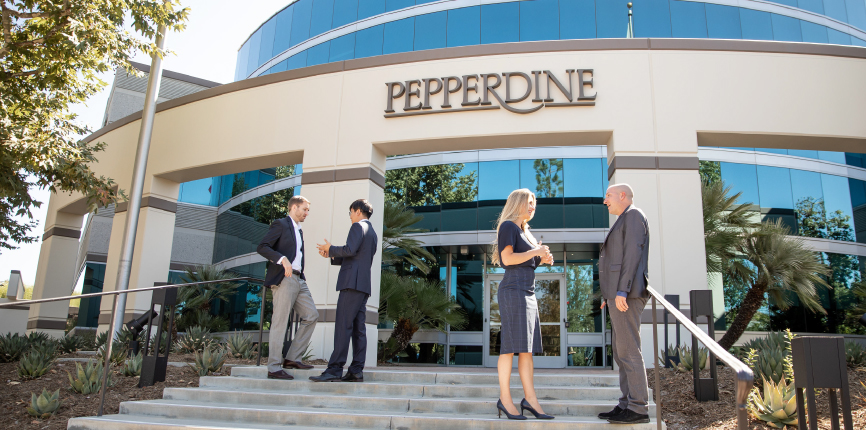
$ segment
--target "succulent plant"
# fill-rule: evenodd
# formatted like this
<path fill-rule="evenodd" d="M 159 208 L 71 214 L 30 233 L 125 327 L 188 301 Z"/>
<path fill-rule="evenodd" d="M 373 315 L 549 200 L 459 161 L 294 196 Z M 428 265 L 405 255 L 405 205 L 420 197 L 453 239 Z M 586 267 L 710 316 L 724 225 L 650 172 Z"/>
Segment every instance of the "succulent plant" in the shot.
<path fill-rule="evenodd" d="M 95 338 L 95 346 L 97 349 L 101 347 L 106 344 L 108 336 L 107 330 L 106 332 L 99 333 Z"/>
<path fill-rule="evenodd" d="M 50 339 L 49 335 L 43 332 L 34 332 L 36 331 L 29 333 L 27 336 L 28 341 L 32 346 L 32 344 L 41 342 L 46 341 Z"/>
<path fill-rule="evenodd" d="M 73 336 L 67 335 L 59 339 L 58 345 L 60 352 L 65 354 L 70 353 L 74 353 L 81 349 L 84 343 L 82 338 L 78 336 Z"/>
<path fill-rule="evenodd" d="M 215 344 L 216 342 L 210 334 L 210 330 L 199 326 L 194 326 L 189 328 L 186 334 L 175 343 L 175 349 L 181 353 L 190 353 L 204 351 Z"/>
<path fill-rule="evenodd" d="M 787 372 L 786 367 L 786 360 L 789 360 L 791 355 L 790 348 L 790 339 L 794 337 L 784 332 L 769 332 L 766 337 L 758 338 L 746 343 L 743 347 L 746 351 L 753 349 L 757 351 L 756 359 L 753 365 L 753 369 L 756 381 L 768 380 L 778 384 Z"/>
<path fill-rule="evenodd" d="M 123 365 L 129 354 L 129 352 L 124 345 L 112 344 L 111 356 L 110 361 L 112 365 L 117 366 Z M 105 360 L 105 350 L 107 346 L 104 345 L 98 349 L 97 355 L 102 362 L 106 361 Z"/>
<path fill-rule="evenodd" d="M 59 398 L 59 389 L 52 393 L 49 393 L 44 387 L 41 394 L 37 397 L 36 393 L 31 393 L 31 403 L 27 410 L 30 415 L 42 419 L 46 419 L 51 417 L 61 405 L 61 402 Z"/>
<path fill-rule="evenodd" d="M 756 419 L 766 422 L 770 426 L 776 428 L 783 428 L 787 426 L 797 426 L 797 406 L 795 396 L 796 391 L 793 384 L 787 385 L 784 375 L 778 383 L 768 380 L 763 380 L 763 397 L 759 388 L 754 388 L 749 397 L 747 408 Z"/>
<path fill-rule="evenodd" d="M 142 368 L 143 358 L 142 352 L 140 352 L 132 357 L 126 359 L 120 370 L 122 375 L 130 377 L 135 376 L 140 376 Z"/>
<path fill-rule="evenodd" d="M 681 372 L 692 371 L 694 367 L 694 358 L 692 353 L 692 349 L 687 346 L 682 346 L 678 348 L 678 355 L 680 362 L 676 367 L 677 371 Z M 698 347 L 698 358 L 699 370 L 703 370 L 706 369 L 708 356 L 708 349 L 704 347 Z"/>
<path fill-rule="evenodd" d="M 35 341 L 30 344 L 30 351 L 36 351 L 44 355 L 54 357 L 56 358 L 60 352 L 60 342 L 54 339 L 49 338 L 47 339 L 40 339 Z"/>
<path fill-rule="evenodd" d="M 94 360 L 89 360 L 83 368 L 81 363 L 76 363 L 75 377 L 67 371 L 71 389 L 76 392 L 87 395 L 99 391 L 101 384 L 101 380 L 103 372 L 103 366 L 101 362 Z M 108 385 L 112 386 L 112 375 L 109 371 L 108 380 Z"/>
<path fill-rule="evenodd" d="M 169 333 L 165 331 L 161 331 L 161 339 L 160 344 L 159 353 L 164 353 L 168 347 L 170 347 L 171 343 L 168 334 Z M 155 331 L 151 336 L 150 345 L 149 347 L 150 349 L 149 353 L 151 353 L 156 346 L 157 334 Z"/>
<path fill-rule="evenodd" d="M 866 349 L 861 344 L 851 341 L 845 342 L 846 359 L 848 366 L 855 368 L 860 367 L 866 365 Z"/>
<path fill-rule="evenodd" d="M 248 359 L 255 355 L 256 351 L 256 348 L 253 343 L 251 335 L 233 334 L 228 337 L 226 346 L 233 357 Z"/>
<path fill-rule="evenodd" d="M 218 347 L 213 347 L 209 346 L 203 350 L 201 354 L 197 351 L 195 351 L 194 363 L 189 365 L 201 376 L 206 376 L 211 373 L 220 371 L 227 358 L 228 353 L 224 348 Z"/>
<path fill-rule="evenodd" d="M 0 336 L 0 362 L 11 362 L 18 361 L 23 354 L 29 349 L 29 342 L 27 336 L 21 336 L 15 332 L 15 334 L 7 333 L 6 335 Z"/>
<path fill-rule="evenodd" d="M 53 354 L 47 354 L 36 350 L 32 350 L 21 356 L 18 367 L 18 373 L 21 378 L 26 379 L 35 379 L 41 377 L 50 370 L 53 365 L 55 357 Z"/>

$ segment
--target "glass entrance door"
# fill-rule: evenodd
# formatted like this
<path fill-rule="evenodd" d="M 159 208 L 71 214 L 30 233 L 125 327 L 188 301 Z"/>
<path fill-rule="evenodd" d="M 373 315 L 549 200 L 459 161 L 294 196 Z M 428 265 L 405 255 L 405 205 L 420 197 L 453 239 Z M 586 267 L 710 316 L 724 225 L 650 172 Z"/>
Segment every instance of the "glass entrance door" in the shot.
<path fill-rule="evenodd" d="M 565 273 L 537 273 L 535 281 L 535 291 L 538 307 L 543 350 L 543 354 L 534 356 L 534 366 L 541 368 L 562 368 L 566 367 L 565 331 L 566 313 L 564 305 L 566 302 Z M 498 362 L 501 343 L 501 317 L 497 295 L 503 275 L 499 274 L 487 274 L 485 281 L 485 308 L 484 365 L 490 367 L 496 367 Z M 515 356 L 513 366 L 517 366 L 517 357 Z"/>

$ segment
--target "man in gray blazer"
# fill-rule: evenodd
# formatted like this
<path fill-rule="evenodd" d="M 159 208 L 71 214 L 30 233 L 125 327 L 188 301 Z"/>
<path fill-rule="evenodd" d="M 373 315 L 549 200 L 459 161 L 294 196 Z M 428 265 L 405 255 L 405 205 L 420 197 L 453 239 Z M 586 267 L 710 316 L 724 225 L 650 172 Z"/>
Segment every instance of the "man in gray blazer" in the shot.
<path fill-rule="evenodd" d="M 611 214 L 618 216 L 603 243 L 599 259 L 599 280 L 603 297 L 602 308 L 608 303 L 613 302 L 614 306 L 608 306 L 612 328 L 613 357 L 619 368 L 622 395 L 617 406 L 612 411 L 599 414 L 599 418 L 618 424 L 648 423 L 648 392 L 646 371 L 641 350 L 640 330 L 642 313 L 649 297 L 647 290 L 648 279 L 649 230 L 645 214 L 633 205 L 634 192 L 628 184 L 614 184 L 607 189 L 604 202 Z"/>
<path fill-rule="evenodd" d="M 328 368 L 320 375 L 309 378 L 316 382 L 363 382 L 363 370 L 365 363 L 367 342 L 366 337 L 366 304 L 371 292 L 373 258 L 376 254 L 378 238 L 369 220 L 374 209 L 366 199 L 359 199 L 350 204 L 350 217 L 352 224 L 345 246 L 333 246 L 326 239 L 324 245 L 317 245 L 320 255 L 331 258 L 331 265 L 341 265 L 336 288 L 339 293 L 337 305 L 334 338 L 334 349 L 329 361 Z M 347 360 L 350 338 L 353 346 L 353 360 L 346 375 L 342 377 L 342 372 Z"/>

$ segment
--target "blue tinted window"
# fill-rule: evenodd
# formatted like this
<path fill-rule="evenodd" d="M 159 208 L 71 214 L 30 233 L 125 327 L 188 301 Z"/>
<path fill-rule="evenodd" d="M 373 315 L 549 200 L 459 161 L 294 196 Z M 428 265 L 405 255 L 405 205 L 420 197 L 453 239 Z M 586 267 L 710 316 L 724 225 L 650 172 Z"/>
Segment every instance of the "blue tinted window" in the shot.
<path fill-rule="evenodd" d="M 603 172 L 604 159 L 564 159 L 564 197 L 591 197 L 602 198 L 606 188 L 601 181 L 607 176 Z"/>
<path fill-rule="evenodd" d="M 519 2 L 519 11 L 520 41 L 553 40 L 559 40 L 559 9 L 558 0 L 532 0 Z"/>
<path fill-rule="evenodd" d="M 481 5 L 481 44 L 503 43 L 508 42 L 515 42 L 519 41 L 519 2 L 506 3 Z"/>
<path fill-rule="evenodd" d="M 276 18 L 276 25 L 274 41 L 272 53 L 272 57 L 282 52 L 291 47 L 290 43 L 293 13 L 294 7 L 290 6 L 279 13 Z"/>
<path fill-rule="evenodd" d="M 824 15 L 823 0 L 798 0 L 798 7 L 802 9 L 814 12 L 820 14 Z"/>
<path fill-rule="evenodd" d="M 866 41 L 863 40 L 853 36 L 851 36 L 851 44 L 855 46 L 857 46 L 866 47 Z"/>
<path fill-rule="evenodd" d="M 671 37 L 671 21 L 668 0 L 638 0 L 634 2 L 634 33 L 635 37 Z M 627 12 L 623 11 L 621 12 L 627 21 Z"/>
<path fill-rule="evenodd" d="M 237 75 L 236 80 L 242 80 L 247 78 L 247 68 L 249 52 L 249 41 L 241 47 L 238 53 L 237 68 Z"/>
<path fill-rule="evenodd" d="M 269 69 L 270 74 L 271 73 L 276 73 L 280 72 L 288 70 L 287 69 L 287 61 L 289 60 L 284 60 Z"/>
<path fill-rule="evenodd" d="M 313 0 L 313 4 L 311 13 L 310 38 L 330 30 L 334 13 L 334 4 L 335 0 Z"/>
<path fill-rule="evenodd" d="M 707 21 L 705 7 L 705 3 L 672 0 L 670 4 L 671 12 L 672 37 L 679 38 L 707 38 Z"/>
<path fill-rule="evenodd" d="M 818 159 L 818 151 L 808 150 L 800 150 L 788 149 L 788 155 L 794 156 L 814 159 Z"/>
<path fill-rule="evenodd" d="M 415 4 L 414 0 L 385 0 L 386 8 L 385 12 L 392 11 L 401 9 L 412 6 Z"/>
<path fill-rule="evenodd" d="M 330 40 L 312 47 L 307 50 L 307 66 L 311 66 L 326 63 L 329 61 L 330 51 Z"/>
<path fill-rule="evenodd" d="M 505 200 L 513 190 L 520 188 L 520 172 L 518 160 L 509 160 L 507 161 L 485 162 L 479 163 L 479 179 L 478 200 Z"/>
<path fill-rule="evenodd" d="M 294 6 L 290 43 L 291 47 L 309 38 L 312 7 L 312 0 L 299 0 Z"/>
<path fill-rule="evenodd" d="M 213 192 L 214 178 L 206 178 L 198 180 L 184 183 L 181 184 L 179 196 L 178 200 L 183 202 L 204 205 L 213 205 L 211 197 Z"/>
<path fill-rule="evenodd" d="M 457 9 L 447 11 L 447 46 L 452 47 L 459 46 L 476 45 L 480 43 L 480 6 Z"/>
<path fill-rule="evenodd" d="M 773 32 L 774 40 L 785 41 L 802 41 L 802 37 L 800 28 L 800 24 L 798 19 L 776 14 L 771 14 L 773 26 Z"/>
<path fill-rule="evenodd" d="M 806 21 L 800 21 L 803 42 L 815 43 L 828 43 L 828 39 L 827 28 L 823 26 Z"/>
<path fill-rule="evenodd" d="M 355 33 L 351 33 L 332 40 L 330 41 L 330 54 L 329 61 L 332 62 L 352 59 L 354 58 L 355 38 Z"/>
<path fill-rule="evenodd" d="M 819 159 L 836 163 L 842 164 L 846 163 L 845 153 L 841 152 L 823 151 L 818 151 L 818 155 Z"/>
<path fill-rule="evenodd" d="M 334 13 L 333 17 L 332 28 L 337 28 L 350 23 L 355 22 L 358 18 L 359 0 L 335 0 L 334 5 Z"/>
<path fill-rule="evenodd" d="M 854 224 L 854 218 L 851 201 L 851 196 L 849 188 L 849 182 L 847 178 L 832 175 L 822 174 L 822 183 L 828 223 L 828 238 L 834 240 L 855 241 Z"/>
<path fill-rule="evenodd" d="M 838 31 L 834 29 L 827 28 L 828 38 L 829 43 L 833 44 L 842 45 L 851 45 L 851 37 L 849 34 Z"/>
<path fill-rule="evenodd" d="M 761 208 L 776 208 L 793 209 L 793 199 L 789 169 L 766 166 L 757 166 L 760 201 Z"/>
<path fill-rule="evenodd" d="M 423 15 L 415 17 L 414 51 L 420 50 L 442 48 L 446 47 L 446 26 L 448 13 L 445 11 Z"/>
<path fill-rule="evenodd" d="M 863 221 L 866 209 L 866 182 L 850 178 L 848 179 L 849 185 L 851 203 L 857 214 L 857 218 L 861 221 L 855 222 L 856 236 L 856 241 L 862 243 L 866 243 L 866 226 Z"/>
<path fill-rule="evenodd" d="M 711 4 L 706 4 L 707 23 L 708 35 L 709 38 L 725 39 L 742 39 L 742 30 L 740 18 L 739 9 L 735 7 L 726 6 Z"/>
<path fill-rule="evenodd" d="M 739 204 L 743 204 L 748 203 L 756 205 L 760 204 L 758 189 L 756 166 L 754 165 L 732 163 L 720 162 L 722 178 L 726 184 L 731 186 L 733 194 L 742 193 L 738 201 Z"/>
<path fill-rule="evenodd" d="M 852 25 L 861 29 L 866 30 L 866 3 L 862 0 L 846 0 L 846 9 L 848 20 L 847 22 Z"/>
<path fill-rule="evenodd" d="M 384 13 L 385 11 L 385 0 L 358 0 L 358 14 L 357 19 L 359 20 Z"/>
<path fill-rule="evenodd" d="M 742 35 L 743 39 L 762 40 L 773 40 L 772 18 L 770 13 L 752 10 L 742 8 L 740 11 L 742 30 Z"/>
<path fill-rule="evenodd" d="M 846 9 L 845 0 L 824 0 L 824 15 L 828 16 L 837 20 L 844 22 L 848 22 Z"/>
<path fill-rule="evenodd" d="M 823 225 L 824 218 L 824 214 L 821 209 L 824 204 L 820 173 L 804 171 L 792 169 L 790 172 L 792 191 L 795 213 L 797 218 L 798 234 L 802 236 L 815 237 L 826 237 L 826 230 Z"/>
<path fill-rule="evenodd" d="M 560 22 L 559 26 L 560 34 L 560 39 L 587 39 L 596 37 L 595 4 L 594 0 L 560 0 Z"/>
<path fill-rule="evenodd" d="M 564 182 L 563 159 L 538 159 L 536 160 L 520 160 L 520 188 L 526 188 L 535 193 L 538 198 L 542 198 L 563 197 L 564 191 Z"/>
<path fill-rule="evenodd" d="M 261 28 L 256 31 L 250 39 L 249 43 L 250 47 L 249 51 L 248 60 L 247 75 L 253 72 L 259 65 L 258 61 L 261 44 L 261 40 L 262 32 Z"/>
<path fill-rule="evenodd" d="M 788 155 L 788 150 L 786 149 L 766 148 L 755 148 L 756 151 L 761 152 L 772 153 L 784 155 Z"/>
<path fill-rule="evenodd" d="M 294 55 L 286 60 L 286 69 L 289 70 L 305 67 L 307 62 L 307 55 L 308 51 L 306 50 L 301 52 Z"/>
<path fill-rule="evenodd" d="M 262 34 L 260 50 L 258 61 L 259 65 L 263 64 L 273 57 L 272 53 L 276 26 L 276 19 L 272 19 L 262 26 Z"/>
<path fill-rule="evenodd" d="M 430 3 L 436 1 L 440 1 L 438 0 L 416 0 L 415 3 L 417 5 L 425 4 L 426 3 Z"/>
<path fill-rule="evenodd" d="M 378 55 L 382 55 L 383 50 L 383 25 L 379 25 L 377 26 L 358 31 L 356 34 L 355 58 L 363 58 Z"/>
<path fill-rule="evenodd" d="M 798 0 L 773 0 L 773 2 L 790 6 L 794 7 L 798 7 Z"/>
<path fill-rule="evenodd" d="M 384 25 L 384 35 L 383 54 L 388 54 L 413 51 L 414 42 L 414 17 L 386 23 Z"/>
<path fill-rule="evenodd" d="M 625 4 L 614 1 L 596 1 L 596 16 L 597 38 L 626 38 L 628 21 L 627 16 L 627 8 Z"/>

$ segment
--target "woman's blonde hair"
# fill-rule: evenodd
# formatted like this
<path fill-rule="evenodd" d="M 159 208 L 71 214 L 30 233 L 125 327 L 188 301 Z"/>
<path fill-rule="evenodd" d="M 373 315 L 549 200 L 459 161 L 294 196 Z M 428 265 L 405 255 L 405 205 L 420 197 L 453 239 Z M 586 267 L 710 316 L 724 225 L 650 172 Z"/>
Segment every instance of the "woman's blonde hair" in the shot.
<path fill-rule="evenodd" d="M 504 222 L 511 221 L 519 226 L 532 246 L 537 246 L 537 242 L 531 233 L 529 227 L 528 222 L 518 223 L 518 219 L 522 211 L 528 203 L 530 197 L 534 199 L 536 195 L 528 189 L 524 188 L 512 191 L 509 195 L 505 205 L 498 218 L 496 225 L 497 235 L 492 245 L 491 256 L 492 264 L 502 266 L 498 248 L 498 235 L 499 229 Z"/>

